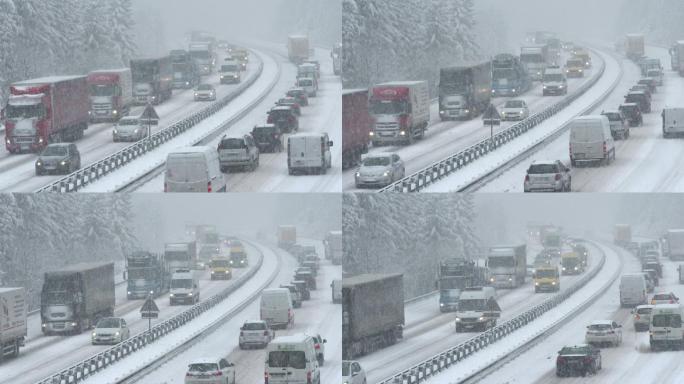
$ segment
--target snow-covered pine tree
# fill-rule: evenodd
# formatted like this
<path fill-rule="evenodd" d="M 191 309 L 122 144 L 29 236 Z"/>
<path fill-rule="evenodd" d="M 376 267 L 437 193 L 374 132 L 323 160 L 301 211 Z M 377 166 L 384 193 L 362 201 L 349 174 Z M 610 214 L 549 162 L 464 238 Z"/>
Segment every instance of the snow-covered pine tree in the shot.
<path fill-rule="evenodd" d="M 114 59 L 118 60 L 118 64 L 127 64 L 134 55 L 136 48 L 132 33 L 134 25 L 133 19 L 132 0 L 109 0 L 109 17 L 110 39 L 116 47 Z"/>

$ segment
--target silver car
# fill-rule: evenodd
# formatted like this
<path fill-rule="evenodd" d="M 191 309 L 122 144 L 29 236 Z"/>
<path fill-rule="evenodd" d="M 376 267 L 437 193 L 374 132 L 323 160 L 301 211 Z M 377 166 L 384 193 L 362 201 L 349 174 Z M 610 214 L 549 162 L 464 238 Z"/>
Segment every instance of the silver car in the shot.
<path fill-rule="evenodd" d="M 126 340 L 130 337 L 130 330 L 123 318 L 107 317 L 99 320 L 91 336 L 92 345 L 101 344 L 117 344 Z"/>
<path fill-rule="evenodd" d="M 367 381 L 365 372 L 361 366 L 358 361 L 348 361 L 346 360 L 342 362 L 342 374 L 343 378 L 342 382 L 345 384 L 366 384 Z"/>
<path fill-rule="evenodd" d="M 502 120 L 506 121 L 515 120 L 523 120 L 529 117 L 529 110 L 525 100 L 514 99 L 512 100 L 508 100 L 504 105 L 501 111 L 501 116 Z"/>
<path fill-rule="evenodd" d="M 356 179 L 355 183 L 357 188 L 368 187 L 383 187 L 389 185 L 398 180 L 404 178 L 405 174 L 405 169 L 404 164 L 400 157 L 396 154 L 386 153 L 381 154 L 375 154 L 364 157 L 360 167 L 356 173 Z"/>
<path fill-rule="evenodd" d="M 623 111 L 616 110 L 614 111 L 605 111 L 601 114 L 607 116 L 609 121 L 611 133 L 614 139 L 625 139 L 629 138 L 630 132 L 629 123 L 622 112 Z"/>
<path fill-rule="evenodd" d="M 133 142 L 141 140 L 150 135 L 150 126 L 141 124 L 141 121 L 136 117 L 127 116 L 120 119 L 113 129 L 113 142 L 126 141 L 133 141 Z"/>
<path fill-rule="evenodd" d="M 194 93 L 194 101 L 216 101 L 216 90 L 212 85 L 208 84 L 200 84 L 196 89 Z"/>
<path fill-rule="evenodd" d="M 559 192 L 571 192 L 571 170 L 560 161 L 555 161 L 536 161 L 531 164 L 527 171 L 524 183 L 524 192 L 542 191 Z"/>
<path fill-rule="evenodd" d="M 240 349 L 244 349 L 249 346 L 256 346 L 264 348 L 268 345 L 275 336 L 275 332 L 269 327 L 265 321 L 257 320 L 253 320 L 251 321 L 246 321 L 240 329 L 239 344 Z"/>
<path fill-rule="evenodd" d="M 654 307 L 653 305 L 638 305 L 632 312 L 634 319 L 634 328 L 636 332 L 648 330 L 651 320 L 651 313 Z"/>

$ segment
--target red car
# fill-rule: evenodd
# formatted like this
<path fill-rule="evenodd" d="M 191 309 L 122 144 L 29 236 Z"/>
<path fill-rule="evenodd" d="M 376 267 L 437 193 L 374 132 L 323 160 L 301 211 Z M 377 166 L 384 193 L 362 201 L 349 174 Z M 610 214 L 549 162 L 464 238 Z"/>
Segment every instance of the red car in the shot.
<path fill-rule="evenodd" d="M 293 111 L 297 116 L 301 116 L 301 109 L 300 105 L 294 97 L 286 97 L 279 99 L 276 103 L 276 105 L 281 106 L 290 106 Z"/>

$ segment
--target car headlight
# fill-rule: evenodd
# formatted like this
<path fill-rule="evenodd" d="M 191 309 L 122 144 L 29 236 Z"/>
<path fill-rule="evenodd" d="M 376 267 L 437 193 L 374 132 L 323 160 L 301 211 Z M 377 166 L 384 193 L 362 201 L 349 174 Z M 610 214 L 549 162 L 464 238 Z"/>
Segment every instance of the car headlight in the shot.
<path fill-rule="evenodd" d="M 170 297 L 174 297 L 174 294 L 172 293 L 170 293 Z"/>
<path fill-rule="evenodd" d="M 438 112 L 443 115 L 444 113 L 445 115 L 445 111 L 441 110 L 443 111 Z"/>
<path fill-rule="evenodd" d="M 127 294 L 130 295 L 131 293 L 131 291 L 127 291 Z"/>
<path fill-rule="evenodd" d="M 369 131 L 369 136 L 373 137 L 375 134 L 372 130 L 370 133 Z"/>
<path fill-rule="evenodd" d="M 10 138 L 6 138 L 6 142 L 7 144 L 11 144 L 11 142 Z"/>
<path fill-rule="evenodd" d="M 118 112 L 115 108 L 112 112 L 113 115 L 117 115 L 118 113 Z"/>
<path fill-rule="evenodd" d="M 512 281 L 512 278 L 510 276 L 508 280 L 511 281 Z"/>
<path fill-rule="evenodd" d="M 119 336 L 120 334 L 120 333 L 118 330 L 116 333 L 115 331 L 115 336 Z"/>
<path fill-rule="evenodd" d="M 245 260 L 241 260 L 240 263 L 243 264 L 244 264 Z"/>
<path fill-rule="evenodd" d="M 383 174 L 384 177 L 388 177 L 390 173 L 388 172 L 390 171 L 385 171 Z"/>
<path fill-rule="evenodd" d="M 211 274 L 215 274 L 215 271 L 211 271 Z"/>
<path fill-rule="evenodd" d="M 403 136 L 407 135 L 406 134 L 406 132 L 402 130 L 401 132 L 400 130 L 400 135 Z"/>
<path fill-rule="evenodd" d="M 113 132 L 115 135 L 118 134 L 118 130 L 116 129 L 114 129 Z"/>
<path fill-rule="evenodd" d="M 361 176 L 360 172 L 356 172 L 356 176 L 357 178 Z"/>
<path fill-rule="evenodd" d="M 440 307 L 443 307 L 444 305 L 444 303 L 440 303 Z"/>
<path fill-rule="evenodd" d="M 135 129 L 134 132 L 134 134 L 137 134 L 139 131 L 139 129 Z"/>
<path fill-rule="evenodd" d="M 457 317 L 456 317 L 455 321 L 458 322 L 462 321 L 461 320 L 461 318 Z"/>
<path fill-rule="evenodd" d="M 567 269 L 564 267 L 562 267 L 562 270 L 564 271 Z"/>
<path fill-rule="evenodd" d="M 492 276 L 490 279 L 490 282 L 494 282 L 495 280 L 494 276 L 493 278 Z"/>
<path fill-rule="evenodd" d="M 77 323 L 76 322 L 72 322 L 71 325 L 71 326 L 75 326 L 73 327 L 77 326 Z"/>
<path fill-rule="evenodd" d="M 194 96 L 196 97 L 200 94 L 197 93 L 195 93 Z"/>
<path fill-rule="evenodd" d="M 539 284 L 539 282 L 535 282 L 535 286 L 538 286 Z"/>
<path fill-rule="evenodd" d="M 92 337 L 96 337 L 97 336 L 96 332 L 93 332 L 92 335 Z"/>
<path fill-rule="evenodd" d="M 189 293 L 189 296 L 193 296 L 193 293 Z"/>
<path fill-rule="evenodd" d="M 39 160 L 36 162 L 36 166 L 40 166 L 38 167 L 42 166 L 42 162 Z"/>
<path fill-rule="evenodd" d="M 486 319 L 484 317 L 480 317 L 479 320 L 479 321 L 483 321 Z"/>
<path fill-rule="evenodd" d="M 62 165 L 66 165 L 67 163 L 67 161 L 66 160 L 62 160 L 60 164 Z"/>
<path fill-rule="evenodd" d="M 556 285 L 556 282 L 554 281 L 553 280 L 552 285 Z"/>

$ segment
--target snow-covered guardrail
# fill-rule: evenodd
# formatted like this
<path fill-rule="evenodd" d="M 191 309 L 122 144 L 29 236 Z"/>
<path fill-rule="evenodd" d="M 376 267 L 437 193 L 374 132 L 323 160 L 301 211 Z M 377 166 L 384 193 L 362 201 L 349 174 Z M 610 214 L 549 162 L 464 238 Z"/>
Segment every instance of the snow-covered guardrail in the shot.
<path fill-rule="evenodd" d="M 529 324 L 542 315 L 562 303 L 585 285 L 599 273 L 605 263 L 606 255 L 601 250 L 601 258 L 598 264 L 588 273 L 576 282 L 572 286 L 517 316 L 487 331 L 481 333 L 443 352 L 412 367 L 391 376 L 379 382 L 379 384 L 415 384 L 423 382 L 435 375 L 449 368 L 494 343 L 506 337 L 515 331 Z"/>
<path fill-rule="evenodd" d="M 259 252 L 258 262 L 245 273 L 235 280 L 231 285 L 220 292 L 180 313 L 154 326 L 149 330 L 140 333 L 123 342 L 118 344 L 50 376 L 41 380 L 36 384 L 73 384 L 83 381 L 91 375 L 100 371 L 142 349 L 167 335 L 171 332 L 183 326 L 229 297 L 231 293 L 240 287 L 256 274 L 263 264 L 263 253 Z"/>
<path fill-rule="evenodd" d="M 490 138 L 481 141 L 423 169 L 378 191 L 379 192 L 410 193 L 419 192 L 426 187 L 442 179 L 472 163 L 484 156 L 504 146 L 511 141 L 522 135 L 558 113 L 567 107 L 589 90 L 598 82 L 605 72 L 606 64 L 603 60 L 599 70 L 589 81 L 559 102 L 532 116 L 501 131 Z"/>
<path fill-rule="evenodd" d="M 119 151 L 81 169 L 35 191 L 36 193 L 49 192 L 67 193 L 74 192 L 124 166 L 141 156 L 153 150 L 190 129 L 222 109 L 256 82 L 263 72 L 264 63 L 261 61 L 256 72 L 234 90 L 224 97 L 201 110 L 188 116 L 173 124 L 153 134 L 149 137 L 128 146 Z"/>

